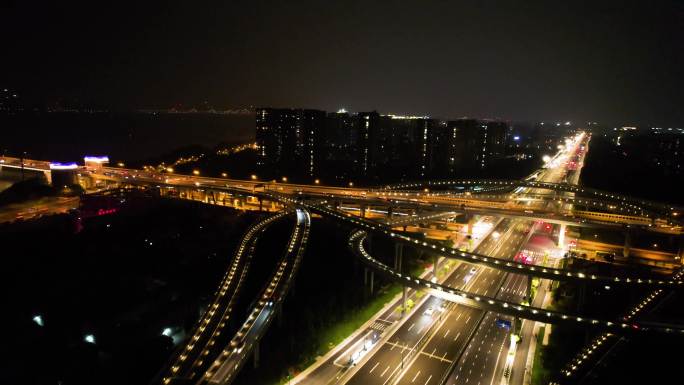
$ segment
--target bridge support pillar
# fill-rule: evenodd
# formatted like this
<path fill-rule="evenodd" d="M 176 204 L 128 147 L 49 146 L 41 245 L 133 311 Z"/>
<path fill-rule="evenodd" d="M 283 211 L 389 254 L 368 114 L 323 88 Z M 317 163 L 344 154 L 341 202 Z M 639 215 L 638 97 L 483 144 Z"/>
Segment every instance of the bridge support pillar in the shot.
<path fill-rule="evenodd" d="M 560 225 L 558 237 L 558 246 L 559 248 L 563 248 L 565 245 L 565 238 L 566 228 L 566 224 L 562 223 Z"/>
<path fill-rule="evenodd" d="M 368 272 L 369 272 L 368 268 L 364 268 L 364 286 L 365 288 L 368 284 Z"/>
<path fill-rule="evenodd" d="M 533 277 L 530 275 L 528 275 L 527 278 L 526 288 L 525 297 L 527 300 L 530 306 L 532 305 L 532 281 Z"/>
<path fill-rule="evenodd" d="M 577 312 L 581 314 L 583 307 L 584 309 L 584 305 L 586 298 L 586 292 L 587 286 L 586 288 L 586 283 L 579 283 L 578 289 L 577 308 Z"/>
<path fill-rule="evenodd" d="M 465 216 L 466 216 L 467 224 L 467 235 L 472 237 L 473 233 L 474 217 L 474 215 L 466 213 Z"/>
<path fill-rule="evenodd" d="M 283 318 L 283 312 L 282 301 L 278 306 L 276 313 L 277 323 L 279 328 L 283 327 L 282 326 Z"/>
<path fill-rule="evenodd" d="M 387 211 L 387 217 L 388 219 L 392 219 L 393 215 L 393 210 L 392 206 L 388 206 Z"/>
<path fill-rule="evenodd" d="M 511 329 L 511 334 L 520 334 L 521 326 L 521 322 L 520 318 L 516 317 L 514 317 Z"/>
<path fill-rule="evenodd" d="M 395 252 L 394 269 L 400 273 L 402 272 L 402 268 L 403 248 L 403 244 L 399 243 L 395 243 Z"/>
<path fill-rule="evenodd" d="M 361 218 L 365 218 L 366 216 L 366 207 L 365 205 L 361 205 L 360 208 L 360 216 Z"/>
<path fill-rule="evenodd" d="M 253 352 L 254 358 L 253 356 L 254 365 L 254 369 L 258 369 L 259 365 L 259 356 L 260 354 L 259 349 L 260 343 L 256 341 Z"/>
<path fill-rule="evenodd" d="M 370 254 L 372 254 L 372 234 L 370 233 L 368 233 L 366 238 L 367 244 L 367 252 Z"/>
<path fill-rule="evenodd" d="M 407 298 L 407 288 L 408 287 L 404 286 L 402 288 L 402 317 L 406 314 Z"/>
<path fill-rule="evenodd" d="M 259 206 L 259 210 L 260 212 L 263 211 L 263 202 L 262 198 L 258 197 L 257 200 L 258 198 Z"/>
<path fill-rule="evenodd" d="M 625 233 L 625 240 L 623 248 L 623 257 L 625 258 L 629 258 L 630 254 L 631 244 L 631 235 L 629 231 L 625 229 L 624 235 Z"/>
<path fill-rule="evenodd" d="M 438 274 L 439 261 L 439 257 L 437 254 L 434 256 L 433 263 L 433 275 L 435 279 L 436 280 L 437 280 Z"/>
<path fill-rule="evenodd" d="M 374 272 L 372 269 L 370 272 L 370 286 L 369 290 L 371 295 L 373 294 L 374 290 Z"/>

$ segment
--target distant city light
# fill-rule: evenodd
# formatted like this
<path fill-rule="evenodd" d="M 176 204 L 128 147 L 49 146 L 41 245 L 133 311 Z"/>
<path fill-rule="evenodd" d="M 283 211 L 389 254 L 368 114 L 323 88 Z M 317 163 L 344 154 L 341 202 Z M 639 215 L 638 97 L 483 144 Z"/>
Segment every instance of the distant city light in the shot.
<path fill-rule="evenodd" d="M 252 173 L 251 178 L 252 180 L 256 180 L 257 179 L 257 175 L 253 174 Z"/>
<path fill-rule="evenodd" d="M 84 337 L 84 341 L 88 343 L 95 344 L 95 339 L 94 335 L 90 334 L 89 334 Z"/>
<path fill-rule="evenodd" d="M 288 180 L 288 178 L 284 176 L 281 178 L 282 182 L 287 182 Z"/>
<path fill-rule="evenodd" d="M 37 315 L 32 318 L 32 319 L 36 324 L 40 326 L 44 326 L 44 322 L 41 315 Z"/>
<path fill-rule="evenodd" d="M 199 175 L 200 173 L 200 171 L 198 170 L 193 170 L 193 174 L 195 175 Z"/>
<path fill-rule="evenodd" d="M 519 141 L 520 140 L 520 136 L 514 136 L 513 139 L 515 141 Z"/>
<path fill-rule="evenodd" d="M 167 327 L 168 328 L 164 328 L 162 332 L 162 335 L 169 337 L 170 337 L 172 333 L 172 329 Z"/>
<path fill-rule="evenodd" d="M 548 155 L 544 155 L 542 158 L 543 162 L 548 163 L 551 159 L 552 158 Z"/>
<path fill-rule="evenodd" d="M 340 109 L 336 112 L 341 114 L 343 113 L 347 113 L 347 110 L 344 108 L 342 108 Z"/>
<path fill-rule="evenodd" d="M 167 167 L 166 170 L 167 172 L 172 173 L 174 172 L 174 169 L 171 167 Z"/>
<path fill-rule="evenodd" d="M 315 184 L 320 184 L 320 180 L 319 179 L 315 179 L 314 183 L 315 181 Z"/>
<path fill-rule="evenodd" d="M 84 159 L 85 162 L 104 163 L 109 163 L 109 158 L 106 156 L 85 156 Z"/>
<path fill-rule="evenodd" d="M 64 170 L 77 169 L 78 165 L 75 163 L 62 163 L 56 162 L 54 163 L 50 163 L 50 169 L 53 170 Z"/>
<path fill-rule="evenodd" d="M 224 172 L 220 175 L 225 178 L 226 176 L 227 178 L 227 173 Z"/>

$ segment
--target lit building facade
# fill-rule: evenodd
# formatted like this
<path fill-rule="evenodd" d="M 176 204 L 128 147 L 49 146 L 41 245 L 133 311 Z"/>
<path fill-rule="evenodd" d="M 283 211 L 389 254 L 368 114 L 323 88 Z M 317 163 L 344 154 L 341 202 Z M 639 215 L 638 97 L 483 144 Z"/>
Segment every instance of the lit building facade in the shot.
<path fill-rule="evenodd" d="M 341 182 L 354 179 L 363 179 L 368 181 L 411 180 L 432 177 L 456 177 L 462 169 L 485 169 L 491 161 L 504 157 L 509 124 L 499 121 L 464 119 L 445 121 L 422 116 L 408 116 L 382 115 L 375 111 L 350 114 L 345 111 L 327 113 L 318 110 L 261 108 L 256 111 L 257 164 L 268 175 L 275 177 L 289 175 Z"/>

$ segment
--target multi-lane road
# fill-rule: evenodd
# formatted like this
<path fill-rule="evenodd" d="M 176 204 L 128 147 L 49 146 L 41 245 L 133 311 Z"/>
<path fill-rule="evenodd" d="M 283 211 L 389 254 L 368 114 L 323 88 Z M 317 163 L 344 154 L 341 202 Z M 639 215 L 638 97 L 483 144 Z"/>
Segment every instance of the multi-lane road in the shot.
<path fill-rule="evenodd" d="M 490 384 L 503 382 L 504 367 L 511 365 L 513 370 L 519 370 L 521 364 L 508 362 L 509 332 L 496 324 L 496 318 L 506 318 L 486 311 L 447 302 L 430 295 L 389 338 L 383 339 L 346 381 L 347 384 L 441 384 L 449 374 L 448 383 L 476 384 Z M 526 293 L 528 277 L 461 263 L 452 273 L 443 284 L 485 296 L 493 296 L 515 302 L 521 302 Z M 504 259 L 512 259 L 528 238 L 533 224 L 524 220 L 504 219 L 474 251 L 481 254 Z M 540 170 L 538 178 L 543 181 L 556 181 L 566 177 L 563 160 L 567 155 L 560 153 L 553 159 L 556 166 Z M 581 141 L 579 141 L 565 151 L 574 152 Z"/>

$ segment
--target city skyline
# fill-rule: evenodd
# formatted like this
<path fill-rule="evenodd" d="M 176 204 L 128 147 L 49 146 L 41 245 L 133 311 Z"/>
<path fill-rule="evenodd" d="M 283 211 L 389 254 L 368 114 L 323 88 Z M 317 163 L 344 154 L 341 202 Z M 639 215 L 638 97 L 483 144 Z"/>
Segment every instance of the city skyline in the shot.
<path fill-rule="evenodd" d="M 114 385 L 539 385 L 676 384 L 684 341 L 684 80 L 684 3 L 680 0 L 618 0 L 554 2 L 546 0 L 330 0 L 186 2 L 33 2 L 10 0 L 0 4 L 0 33 L 4 37 L 0 73 L 0 251 L 9 279 L 0 280 L 0 291 L 7 294 L 1 364 L 7 384 Z"/>
<path fill-rule="evenodd" d="M 684 123 L 684 113 L 677 106 L 684 96 L 682 54 L 679 44 L 683 37 L 681 4 L 673 1 L 641 2 L 609 2 L 603 4 L 527 2 L 524 6 L 510 2 L 486 3 L 477 2 L 404 4 L 393 2 L 363 3 L 359 2 L 329 3 L 325 8 L 315 2 L 226 4 L 208 10 L 176 2 L 163 5 L 139 4 L 132 8 L 112 4 L 97 11 L 79 4 L 46 4 L 38 8 L 19 1 L 5 6 L 1 27 L 5 36 L 12 36 L 0 67 L 0 85 L 18 90 L 32 99 L 129 109 L 185 105 L 313 107 L 331 111 L 341 106 L 358 111 L 378 110 L 449 117 L 466 116 L 512 120 L 574 120 L 676 126 Z"/>

